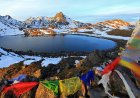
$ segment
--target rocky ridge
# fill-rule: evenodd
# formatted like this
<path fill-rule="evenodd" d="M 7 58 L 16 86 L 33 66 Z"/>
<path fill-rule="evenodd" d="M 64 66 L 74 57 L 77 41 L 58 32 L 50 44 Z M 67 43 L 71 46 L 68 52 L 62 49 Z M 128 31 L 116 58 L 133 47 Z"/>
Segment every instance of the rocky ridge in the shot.
<path fill-rule="evenodd" d="M 67 16 L 65 15 L 61 12 L 59 12 L 53 17 L 41 17 L 43 16 L 37 17 L 31 17 L 27 19 L 24 21 L 19 21 L 15 19 L 14 19 L 10 16 L 9 15 L 5 16 L 0 16 L 0 26 L 1 24 L 0 31 L 0 35 L 2 36 L 6 35 L 10 35 L 25 34 L 33 36 L 38 35 L 54 34 L 69 33 L 80 33 L 89 34 L 91 35 L 98 34 L 98 32 L 106 32 L 118 29 L 121 30 L 130 30 L 134 28 L 134 25 L 132 25 L 128 22 L 119 19 L 111 20 L 107 20 L 103 22 L 101 22 L 94 24 L 88 23 L 84 23 L 77 21 L 73 20 Z"/>

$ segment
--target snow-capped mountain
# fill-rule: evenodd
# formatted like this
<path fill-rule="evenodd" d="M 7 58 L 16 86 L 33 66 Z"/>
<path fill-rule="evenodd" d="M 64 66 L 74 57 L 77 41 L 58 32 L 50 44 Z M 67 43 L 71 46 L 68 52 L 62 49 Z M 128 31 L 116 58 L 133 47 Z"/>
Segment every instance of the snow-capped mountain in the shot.
<path fill-rule="evenodd" d="M 31 17 L 24 21 L 19 21 L 15 19 L 14 19 L 8 15 L 4 16 L 0 16 L 0 36 L 5 35 L 11 35 L 24 34 L 36 36 L 37 35 L 53 34 L 68 33 L 76 33 L 93 34 L 102 34 L 112 30 L 120 29 L 121 30 L 132 30 L 134 26 L 133 26 L 128 22 L 119 19 L 111 20 L 107 20 L 103 22 L 95 23 L 97 24 L 84 23 L 77 21 L 73 20 L 67 16 L 65 15 L 61 12 L 59 12 L 53 17 L 41 17 L 43 16 L 37 17 Z"/>
<path fill-rule="evenodd" d="M 133 26 L 128 22 L 124 21 L 120 19 L 115 19 L 113 20 L 105 20 L 107 21 L 97 23 L 93 25 L 93 28 L 98 29 L 102 31 L 108 31 L 109 29 L 109 31 L 114 29 L 118 29 L 127 30 L 133 28 Z"/>
<path fill-rule="evenodd" d="M 20 31 L 19 28 L 17 28 L 11 25 L 6 25 L 1 22 L 0 23 L 0 36 L 9 35 L 13 35 L 24 34 L 24 32 Z"/>
<path fill-rule="evenodd" d="M 105 20 L 107 21 L 97 23 L 92 25 L 93 29 L 92 27 L 92 33 L 93 31 L 94 35 L 96 35 L 100 37 L 104 37 L 108 38 L 119 39 L 128 40 L 130 37 L 135 26 L 128 22 L 124 21 L 120 19 L 116 19 L 114 20 Z"/>
<path fill-rule="evenodd" d="M 64 31 L 68 29 L 75 28 L 77 28 L 89 25 L 89 24 L 84 23 L 73 20 L 65 15 L 61 12 L 60 12 L 58 13 L 53 17 L 31 17 L 24 21 L 19 21 L 15 19 L 14 19 L 10 16 L 8 15 L 4 16 L 0 16 L 0 33 L 1 37 L 3 35 L 9 35 L 22 34 L 24 33 L 20 30 L 28 31 L 30 30 L 31 32 L 33 28 L 38 29 L 46 28 L 44 29 L 50 28 L 54 30 L 56 32 L 60 31 L 61 33 L 63 29 Z M 51 29 L 47 30 L 47 31 L 51 31 L 49 30 Z M 26 30 L 27 29 L 29 30 Z M 51 32 L 52 34 L 52 31 Z"/>
<path fill-rule="evenodd" d="M 24 32 L 20 31 L 20 28 L 22 24 L 22 22 L 15 19 L 14 19 L 8 15 L 4 16 L 0 16 L 0 36 L 9 35 L 15 35 L 20 34 L 24 34 Z"/>
<path fill-rule="evenodd" d="M 9 26 L 10 25 L 14 27 L 20 28 L 22 24 L 22 22 L 15 19 L 8 15 L 4 16 L 0 16 L 0 22 L 1 22 L 6 25 Z"/>
<path fill-rule="evenodd" d="M 75 21 L 65 15 L 61 12 L 57 13 L 54 17 L 38 17 L 34 18 L 36 17 L 31 17 L 28 19 L 24 21 L 23 26 L 26 28 L 47 28 L 51 27 L 52 28 L 62 29 L 77 28 L 82 26 L 86 26 L 87 25 L 86 23 L 82 23 L 77 21 Z"/>

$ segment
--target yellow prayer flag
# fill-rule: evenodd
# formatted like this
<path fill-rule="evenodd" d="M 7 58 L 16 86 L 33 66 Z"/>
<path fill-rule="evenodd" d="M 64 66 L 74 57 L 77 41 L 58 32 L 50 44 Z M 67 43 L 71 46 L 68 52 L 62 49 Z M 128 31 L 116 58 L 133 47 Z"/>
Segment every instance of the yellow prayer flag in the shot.
<path fill-rule="evenodd" d="M 122 59 L 121 58 L 120 63 L 121 65 L 133 71 L 136 75 L 140 77 L 140 66 L 135 63 L 129 62 Z"/>
<path fill-rule="evenodd" d="M 59 81 L 60 91 L 63 96 L 66 96 L 71 95 L 77 92 L 77 91 L 81 89 L 82 83 L 82 81 L 78 78 L 80 77 L 73 77 L 73 78 L 62 80 Z"/>

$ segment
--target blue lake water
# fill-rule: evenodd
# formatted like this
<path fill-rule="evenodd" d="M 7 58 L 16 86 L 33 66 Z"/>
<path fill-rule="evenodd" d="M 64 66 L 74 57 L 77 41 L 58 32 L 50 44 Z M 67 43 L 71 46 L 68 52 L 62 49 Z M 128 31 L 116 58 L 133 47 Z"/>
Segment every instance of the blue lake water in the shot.
<path fill-rule="evenodd" d="M 33 37 L 15 36 L 6 36 L 0 37 L 0 47 L 2 47 L 8 49 L 12 49 L 16 51 L 26 51 L 31 50 L 35 52 L 41 52 L 56 53 L 64 51 L 67 52 L 90 52 L 94 50 L 105 50 L 114 48 L 116 45 L 116 43 L 110 40 L 98 38 L 86 36 L 76 35 L 58 35 L 54 36 L 43 36 Z"/>

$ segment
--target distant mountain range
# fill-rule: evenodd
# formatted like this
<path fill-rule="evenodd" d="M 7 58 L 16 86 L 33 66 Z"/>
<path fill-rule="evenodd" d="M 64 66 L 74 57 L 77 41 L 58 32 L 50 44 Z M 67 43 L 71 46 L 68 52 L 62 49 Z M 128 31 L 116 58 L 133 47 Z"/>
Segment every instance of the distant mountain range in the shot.
<path fill-rule="evenodd" d="M 48 28 L 50 27 L 62 29 L 75 28 L 83 26 L 85 26 L 88 24 L 83 23 L 73 20 L 65 15 L 61 12 L 57 13 L 54 17 L 35 17 L 37 18 L 33 17 L 32 17 L 28 19 L 23 22 L 23 27 L 26 28 Z"/>
<path fill-rule="evenodd" d="M 89 32 L 91 33 L 97 31 L 95 30 L 104 31 L 109 31 L 115 29 L 131 29 L 133 27 L 130 23 L 119 19 L 113 20 L 109 20 L 102 22 L 101 22 L 94 24 L 88 23 L 84 23 L 77 21 L 73 20 L 67 16 L 65 15 L 61 12 L 59 12 L 53 17 L 31 17 L 24 21 L 19 21 L 15 19 L 8 15 L 4 16 L 0 16 L 0 35 L 2 36 L 7 35 L 11 35 L 24 34 L 24 33 L 28 35 L 37 35 L 61 33 L 75 32 L 79 33 L 77 32 Z"/>
<path fill-rule="evenodd" d="M 20 30 L 20 29 L 22 22 L 15 19 L 14 19 L 8 15 L 4 16 L 0 16 L 0 34 L 1 36 L 8 35 L 12 35 L 23 34 L 25 33 Z"/>

